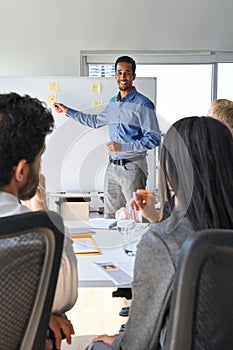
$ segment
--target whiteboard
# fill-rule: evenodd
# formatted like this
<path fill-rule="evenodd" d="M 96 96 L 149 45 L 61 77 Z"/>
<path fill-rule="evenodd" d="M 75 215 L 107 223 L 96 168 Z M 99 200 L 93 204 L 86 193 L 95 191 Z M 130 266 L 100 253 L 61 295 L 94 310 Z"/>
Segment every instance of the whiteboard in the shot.
<path fill-rule="evenodd" d="M 42 159 L 42 172 L 46 178 L 46 188 L 48 192 L 67 191 L 96 192 L 103 191 L 104 185 L 104 176 L 106 167 L 108 160 L 108 155 L 106 144 L 109 140 L 108 130 L 107 126 L 97 129 L 93 129 L 82 125 L 68 118 L 61 114 L 56 113 L 52 106 L 52 101 L 60 102 L 72 108 L 80 110 L 87 113 L 99 113 L 114 95 L 118 94 L 118 88 L 114 78 L 67 77 L 50 76 L 52 77 L 0 77 L 0 93 L 15 92 L 22 94 L 27 94 L 40 100 L 45 102 L 51 108 L 55 121 L 55 129 L 53 133 L 46 138 L 46 150 Z M 137 90 L 152 100 L 156 106 L 156 78 L 136 78 L 134 84 Z M 156 176 L 155 171 L 156 165 L 155 154 L 155 150 L 148 151 L 149 178 L 148 176 L 147 188 L 151 189 L 155 189 L 156 185 Z"/>

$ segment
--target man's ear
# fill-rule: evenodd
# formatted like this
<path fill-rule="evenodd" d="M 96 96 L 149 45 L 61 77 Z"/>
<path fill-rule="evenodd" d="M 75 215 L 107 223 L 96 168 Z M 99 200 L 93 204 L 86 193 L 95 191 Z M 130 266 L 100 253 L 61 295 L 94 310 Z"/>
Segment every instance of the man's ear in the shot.
<path fill-rule="evenodd" d="M 16 181 L 20 182 L 24 181 L 26 174 L 27 176 L 28 170 L 28 165 L 26 160 L 24 159 L 23 159 L 18 162 L 18 163 L 14 168 L 14 174 Z"/>
<path fill-rule="evenodd" d="M 136 73 L 134 73 L 132 78 L 133 82 L 136 78 Z"/>

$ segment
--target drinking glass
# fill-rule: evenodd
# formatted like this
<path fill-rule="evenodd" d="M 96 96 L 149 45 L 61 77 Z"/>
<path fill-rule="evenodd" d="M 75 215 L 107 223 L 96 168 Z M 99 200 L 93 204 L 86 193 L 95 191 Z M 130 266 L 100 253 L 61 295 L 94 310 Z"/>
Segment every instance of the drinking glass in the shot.
<path fill-rule="evenodd" d="M 117 222 L 117 226 L 118 230 L 122 235 L 123 245 L 123 249 L 126 254 L 130 256 L 135 256 L 137 248 L 137 245 L 139 241 L 142 234 L 143 229 L 141 223 L 136 223 L 135 221 L 134 210 L 133 208 L 124 208 L 124 209 L 119 216 Z"/>

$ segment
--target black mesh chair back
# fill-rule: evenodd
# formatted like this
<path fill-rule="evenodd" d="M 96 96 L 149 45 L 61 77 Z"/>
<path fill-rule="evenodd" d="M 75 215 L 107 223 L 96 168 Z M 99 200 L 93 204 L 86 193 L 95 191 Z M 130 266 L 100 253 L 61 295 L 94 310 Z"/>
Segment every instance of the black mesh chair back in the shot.
<path fill-rule="evenodd" d="M 174 288 L 171 303 L 168 330 L 165 349 L 170 350 L 228 350 L 233 349 L 233 230 L 214 229 L 200 231 L 186 240 L 182 248 L 176 275 L 175 274 Z"/>
<path fill-rule="evenodd" d="M 63 223 L 61 217 L 53 211 L 40 211 L 11 216 L 0 219 L 0 323 L 1 327 L 0 346 L 0 350 L 44 350 L 48 326 L 58 274 L 63 246 Z"/>

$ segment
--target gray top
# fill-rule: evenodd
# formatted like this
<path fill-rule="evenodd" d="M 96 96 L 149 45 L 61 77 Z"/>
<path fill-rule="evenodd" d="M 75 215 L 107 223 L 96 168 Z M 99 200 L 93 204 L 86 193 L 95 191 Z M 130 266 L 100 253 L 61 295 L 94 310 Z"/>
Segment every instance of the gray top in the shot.
<path fill-rule="evenodd" d="M 133 298 L 130 310 L 130 316 L 126 326 L 126 331 L 115 339 L 112 346 L 113 350 L 126 350 L 130 349 L 139 350 L 154 350 L 159 349 L 160 332 L 164 324 L 166 312 L 169 304 L 173 283 L 174 274 L 176 269 L 181 247 L 186 238 L 192 234 L 193 230 L 190 221 L 186 218 L 177 221 L 177 215 L 173 214 L 171 217 L 159 223 L 152 225 L 150 229 L 144 234 L 138 246 L 135 264 L 134 282 L 132 287 L 133 291 Z M 171 227 L 176 228 L 171 232 Z"/>

